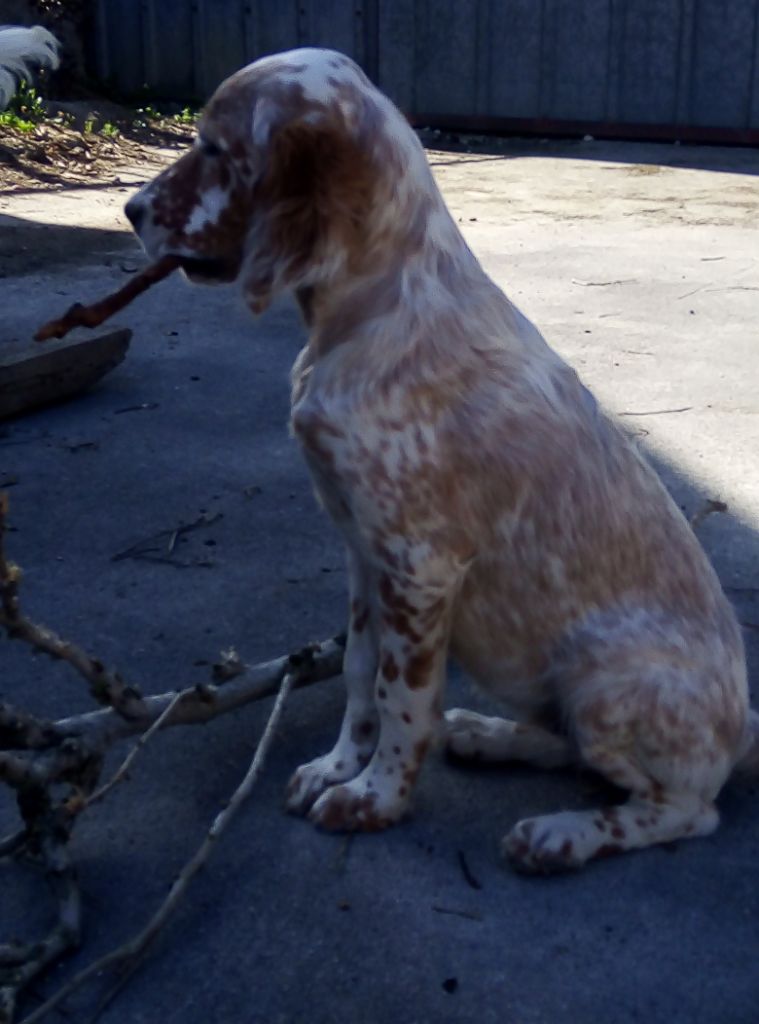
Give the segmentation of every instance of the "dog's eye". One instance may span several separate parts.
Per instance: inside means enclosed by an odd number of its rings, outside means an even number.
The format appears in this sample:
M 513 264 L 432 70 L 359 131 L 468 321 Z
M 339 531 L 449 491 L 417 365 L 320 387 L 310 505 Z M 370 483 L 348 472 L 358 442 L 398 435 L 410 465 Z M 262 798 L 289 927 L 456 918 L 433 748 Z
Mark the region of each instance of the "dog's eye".
M 210 157 L 219 157 L 222 153 L 222 149 L 217 144 L 210 140 L 204 139 L 200 139 L 199 142 L 200 147 L 203 154 Z

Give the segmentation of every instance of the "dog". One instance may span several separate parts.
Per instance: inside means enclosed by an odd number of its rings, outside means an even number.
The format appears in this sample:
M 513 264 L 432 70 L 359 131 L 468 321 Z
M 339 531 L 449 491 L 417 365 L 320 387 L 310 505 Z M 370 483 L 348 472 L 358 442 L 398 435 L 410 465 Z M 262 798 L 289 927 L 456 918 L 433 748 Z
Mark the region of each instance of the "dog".
M 40 26 L 36 26 L 29 28 L 6 26 L 0 28 L 0 110 L 5 109 L 18 87 L 18 80 L 30 81 L 29 64 L 35 64 L 53 69 L 59 67 L 58 42 L 52 34 Z
M 441 732 L 453 756 L 497 761 L 517 760 L 547 768 L 573 764 L 588 766 L 630 795 L 624 804 L 522 819 L 502 839 L 502 852 L 519 871 L 546 872 L 579 867 L 591 858 L 712 832 L 719 822 L 714 800 L 736 765 L 759 767 L 759 716 L 749 709 L 743 642 L 736 618 L 696 537 L 646 460 L 540 334 L 485 274 L 455 224 L 433 180 L 422 146 L 403 116 L 350 59 L 331 50 L 301 49 L 260 59 L 227 79 L 207 104 L 193 148 L 130 199 L 125 210 L 150 257 L 175 254 L 191 282 L 239 282 L 249 309 L 260 314 L 280 292 L 294 292 L 309 335 L 292 371 L 292 432 L 302 448 L 319 499 L 346 539 L 350 611 L 344 666 L 347 706 L 335 749 L 297 769 L 288 788 L 287 807 L 329 830 L 380 830 L 405 816 L 425 753 Z M 442 713 L 442 691 L 449 652 L 485 691 L 512 710 L 513 721 L 457 709 Z

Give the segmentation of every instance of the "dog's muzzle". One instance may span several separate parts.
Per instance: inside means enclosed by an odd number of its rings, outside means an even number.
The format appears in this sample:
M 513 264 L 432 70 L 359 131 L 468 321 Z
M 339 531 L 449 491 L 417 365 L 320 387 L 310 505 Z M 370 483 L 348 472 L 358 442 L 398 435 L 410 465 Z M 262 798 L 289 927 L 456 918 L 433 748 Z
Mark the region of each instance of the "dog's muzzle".
M 135 232 L 139 235 L 141 226 L 145 215 L 145 207 L 141 200 L 139 195 L 134 195 L 125 205 L 125 213 L 131 224 Z

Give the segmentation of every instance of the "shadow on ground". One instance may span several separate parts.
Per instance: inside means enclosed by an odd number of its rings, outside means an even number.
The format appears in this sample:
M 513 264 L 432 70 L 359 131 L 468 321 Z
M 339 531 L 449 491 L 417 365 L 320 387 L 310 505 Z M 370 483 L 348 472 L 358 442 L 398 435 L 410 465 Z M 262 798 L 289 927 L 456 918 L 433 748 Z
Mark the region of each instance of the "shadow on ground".
M 108 267 L 125 254 L 139 254 L 140 248 L 133 235 L 123 230 L 108 230 L 64 224 L 55 224 L 17 217 L 0 213 L 0 279 L 19 276 L 43 271 L 48 273 L 62 266 L 89 265 L 95 263 Z M 131 259 L 124 264 L 136 270 L 136 260 Z M 4 340 L 0 333 L 0 344 Z
M 655 142 L 631 142 L 621 143 L 613 140 L 536 138 L 498 136 L 422 129 L 417 132 L 426 149 L 461 154 L 472 154 L 473 160 L 480 160 L 486 156 L 498 159 L 532 156 L 633 164 L 643 167 L 666 167 L 705 170 L 755 176 L 759 173 L 759 163 L 755 147 L 695 146 L 682 146 L 677 143 Z M 430 162 L 435 166 L 434 152 Z

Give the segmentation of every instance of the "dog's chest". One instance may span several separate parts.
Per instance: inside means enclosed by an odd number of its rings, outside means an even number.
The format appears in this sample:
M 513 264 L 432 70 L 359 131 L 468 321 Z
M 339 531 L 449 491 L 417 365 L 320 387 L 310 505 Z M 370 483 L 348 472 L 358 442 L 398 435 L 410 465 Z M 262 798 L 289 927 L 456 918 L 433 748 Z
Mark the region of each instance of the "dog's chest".
M 320 502 L 335 521 L 344 528 L 352 519 L 349 483 L 354 475 L 351 468 L 352 458 L 347 451 L 352 447 L 346 425 L 321 390 L 315 387 L 310 367 L 306 367 L 301 374 L 294 374 L 290 424 L 292 434 L 298 443 L 311 475 Z

